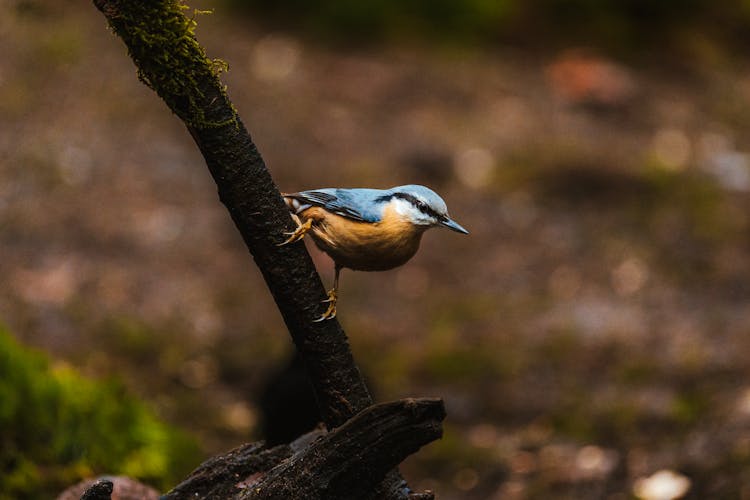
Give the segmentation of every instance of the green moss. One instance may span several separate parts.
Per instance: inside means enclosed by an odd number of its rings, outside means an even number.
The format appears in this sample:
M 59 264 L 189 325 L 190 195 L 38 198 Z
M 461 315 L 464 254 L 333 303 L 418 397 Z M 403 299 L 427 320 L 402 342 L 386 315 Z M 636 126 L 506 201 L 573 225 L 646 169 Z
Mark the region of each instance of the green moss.
M 229 125 L 238 126 L 237 112 L 232 108 L 231 116 L 207 116 L 206 110 L 212 103 L 206 92 L 212 88 L 218 89 L 222 96 L 226 98 L 226 90 L 219 80 L 219 75 L 229 67 L 223 60 L 208 58 L 204 50 L 195 37 L 196 15 L 208 12 L 195 10 L 192 17 L 186 17 L 185 12 L 189 8 L 180 0 L 161 0 L 145 2 L 130 1 L 121 3 L 115 12 L 105 12 L 111 27 L 123 40 L 128 48 L 129 54 L 137 66 L 139 79 L 155 91 L 188 126 L 199 128 L 214 128 Z
M 68 366 L 52 366 L 44 356 L 20 346 L 7 332 L 0 328 L 0 468 L 0 500 L 15 498 L 50 498 L 63 489 L 85 477 L 106 473 L 124 474 L 143 480 L 163 489 L 172 485 L 187 473 L 199 460 L 197 447 L 191 439 L 161 423 L 143 404 L 129 396 L 121 384 L 112 381 L 98 382 L 85 379 Z

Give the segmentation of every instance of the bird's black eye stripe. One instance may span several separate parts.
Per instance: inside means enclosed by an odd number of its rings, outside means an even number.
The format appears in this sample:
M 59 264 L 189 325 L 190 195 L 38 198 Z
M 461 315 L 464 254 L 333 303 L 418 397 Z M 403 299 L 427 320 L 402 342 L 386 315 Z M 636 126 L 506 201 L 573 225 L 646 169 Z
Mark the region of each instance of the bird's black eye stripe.
M 428 205 L 422 201 L 412 195 L 405 193 L 395 193 L 388 196 L 379 197 L 378 201 L 387 201 L 393 198 L 397 198 L 405 200 L 409 202 L 416 208 L 422 212 L 436 219 L 441 220 L 443 216 L 438 213 Z

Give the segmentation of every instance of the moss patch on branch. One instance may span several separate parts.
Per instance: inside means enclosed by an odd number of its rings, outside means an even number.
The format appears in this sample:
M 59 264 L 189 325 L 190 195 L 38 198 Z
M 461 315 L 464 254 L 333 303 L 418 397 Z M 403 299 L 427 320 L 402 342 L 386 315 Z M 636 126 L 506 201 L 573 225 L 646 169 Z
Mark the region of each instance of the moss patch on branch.
M 214 128 L 237 123 L 237 114 L 233 107 L 231 117 L 208 117 L 206 111 L 212 102 L 205 91 L 214 86 L 226 98 L 226 90 L 219 80 L 219 75 L 228 69 L 227 63 L 219 59 L 210 59 L 195 37 L 195 30 L 197 26 L 196 16 L 211 12 L 195 10 L 190 18 L 184 14 L 190 8 L 181 0 L 139 1 L 111 1 L 95 0 L 96 5 L 105 13 L 111 27 L 124 41 L 131 57 L 138 68 L 138 76 L 141 81 L 155 91 L 188 126 L 198 128 Z

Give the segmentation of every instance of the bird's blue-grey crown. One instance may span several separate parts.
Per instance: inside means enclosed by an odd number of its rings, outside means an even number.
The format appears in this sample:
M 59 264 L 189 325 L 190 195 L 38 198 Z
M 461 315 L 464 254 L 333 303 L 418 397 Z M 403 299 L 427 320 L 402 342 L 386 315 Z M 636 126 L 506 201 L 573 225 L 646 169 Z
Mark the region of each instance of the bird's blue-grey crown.
M 320 206 L 336 214 L 355 220 L 374 223 L 382 220 L 386 206 L 392 205 L 399 214 L 415 225 L 428 226 L 441 226 L 465 234 L 469 232 L 449 217 L 445 201 L 436 193 L 427 187 L 419 185 L 403 185 L 384 190 L 365 188 L 325 188 L 286 195 L 294 201 L 292 207 L 297 214 L 311 206 Z

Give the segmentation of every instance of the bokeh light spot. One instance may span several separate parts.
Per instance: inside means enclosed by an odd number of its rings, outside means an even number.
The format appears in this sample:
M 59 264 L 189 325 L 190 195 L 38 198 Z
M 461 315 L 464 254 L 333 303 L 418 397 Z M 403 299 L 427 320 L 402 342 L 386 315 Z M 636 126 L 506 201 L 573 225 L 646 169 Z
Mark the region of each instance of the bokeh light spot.
M 479 481 L 479 476 L 476 470 L 472 468 L 465 468 L 456 472 L 453 479 L 454 486 L 461 491 L 469 491 L 475 488 Z
M 690 479 L 682 475 L 670 470 L 661 470 L 648 477 L 641 478 L 636 481 L 633 488 L 633 493 L 639 498 L 643 500 L 674 500 L 682 497 L 689 491 L 691 484 Z
M 655 155 L 664 168 L 672 170 L 680 170 L 686 167 L 691 157 L 691 144 L 689 139 L 683 131 L 677 129 L 665 128 L 657 131 L 653 137 L 652 148 Z
M 268 35 L 256 43 L 252 56 L 251 67 L 254 74 L 259 80 L 270 82 L 276 82 L 287 79 L 294 72 L 297 67 L 301 50 L 299 44 L 293 39 L 287 36 L 275 35 Z
M 491 180 L 494 167 L 495 161 L 492 155 L 488 150 L 481 148 L 472 148 L 460 152 L 455 159 L 454 170 L 459 180 L 468 187 L 478 189 L 487 185 Z
M 618 294 L 622 296 L 629 296 L 639 291 L 645 284 L 648 279 L 649 271 L 645 264 L 638 258 L 632 257 L 626 259 L 617 266 L 612 272 L 612 283 L 613 287 Z

